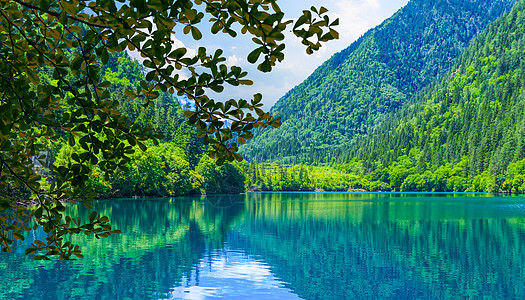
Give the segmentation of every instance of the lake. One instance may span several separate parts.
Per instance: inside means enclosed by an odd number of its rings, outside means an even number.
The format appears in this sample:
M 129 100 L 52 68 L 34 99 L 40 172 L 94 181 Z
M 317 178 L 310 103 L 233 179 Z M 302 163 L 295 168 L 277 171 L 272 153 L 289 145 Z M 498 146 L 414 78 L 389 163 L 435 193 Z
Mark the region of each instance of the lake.
M 90 237 L 82 240 L 84 259 L 71 262 L 36 262 L 22 254 L 33 235 L 17 246 L 11 254 L 0 254 L 0 268 L 2 284 L 0 299 L 317 299 L 448 299 L 452 298 L 525 299 L 525 198 L 482 194 L 358 193 L 250 193 L 243 195 L 161 199 L 126 199 L 97 201 L 94 208 L 111 218 L 114 229 L 121 229 L 124 234 L 99 240 Z M 89 212 L 77 205 L 68 205 L 68 212 L 87 218 Z M 33 236 L 42 239 L 41 232 Z

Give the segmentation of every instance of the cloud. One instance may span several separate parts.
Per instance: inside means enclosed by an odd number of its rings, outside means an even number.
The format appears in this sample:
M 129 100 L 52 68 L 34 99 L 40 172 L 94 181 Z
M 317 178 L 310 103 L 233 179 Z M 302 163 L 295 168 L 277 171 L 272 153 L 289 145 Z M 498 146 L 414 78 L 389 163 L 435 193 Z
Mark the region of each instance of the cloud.
M 235 66 L 241 66 L 242 62 L 243 64 L 244 59 L 239 57 L 235 54 L 232 55 L 227 57 L 226 64 L 226 65 L 230 67 Z
M 194 49 L 188 47 L 180 40 L 175 37 L 175 35 L 173 35 L 172 34 L 171 39 L 173 43 L 173 48 L 186 48 L 188 51 L 185 56 L 186 57 L 192 57 L 196 55 L 197 53 L 198 52 Z
M 339 18 L 341 22 L 338 28 L 342 35 L 351 36 L 358 36 L 362 34 L 371 27 L 372 23 L 377 20 L 377 12 L 380 6 L 377 0 L 354 0 L 352 1 L 339 1 L 335 3 L 336 8 L 332 10 L 332 14 Z

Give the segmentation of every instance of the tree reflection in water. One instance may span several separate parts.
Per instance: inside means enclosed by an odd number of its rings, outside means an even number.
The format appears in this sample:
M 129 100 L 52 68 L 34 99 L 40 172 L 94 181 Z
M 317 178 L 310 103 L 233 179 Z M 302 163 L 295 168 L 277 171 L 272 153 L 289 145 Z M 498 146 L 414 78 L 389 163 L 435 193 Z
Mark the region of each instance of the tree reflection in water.
M 111 218 L 114 227 L 123 231 L 122 235 L 100 240 L 83 238 L 85 259 L 74 262 L 33 262 L 23 255 L 24 245 L 19 245 L 17 254 L 1 254 L 0 268 L 3 272 L 4 289 L 0 291 L 0 298 L 76 299 L 95 298 L 131 298 L 240 297 L 245 296 L 316 299 L 389 298 L 441 298 L 466 297 L 525 298 L 524 283 L 525 256 L 522 251 L 525 241 L 525 200 L 521 198 L 502 198 L 474 195 L 293 193 L 286 194 L 273 193 L 200 198 L 146 199 L 127 199 L 96 202 L 97 210 Z M 70 205 L 68 209 L 82 218 L 89 214 L 79 206 Z

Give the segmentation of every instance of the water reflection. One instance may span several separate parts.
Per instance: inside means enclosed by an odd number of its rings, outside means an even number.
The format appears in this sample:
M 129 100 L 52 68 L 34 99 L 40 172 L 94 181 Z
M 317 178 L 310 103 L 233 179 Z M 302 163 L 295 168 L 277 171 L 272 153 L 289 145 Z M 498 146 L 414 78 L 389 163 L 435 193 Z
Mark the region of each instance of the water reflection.
M 83 240 L 85 259 L 72 263 L 56 262 L 32 262 L 23 255 L 23 244 L 16 249 L 17 254 L 0 255 L 0 266 L 4 289 L 0 291 L 0 299 L 104 299 L 108 298 L 133 299 L 211 299 L 215 298 L 298 299 L 411 298 L 416 299 L 467 298 L 525 298 L 525 255 L 522 250 L 525 243 L 525 199 L 518 197 L 501 197 L 471 194 L 416 194 L 262 193 L 208 198 L 130 199 L 97 202 L 97 209 L 111 218 L 114 228 L 123 230 L 123 235 L 97 241 L 90 239 Z M 68 206 L 69 211 L 87 219 L 88 212 L 78 206 Z
M 225 248 L 220 252 L 214 251 L 203 258 L 197 268 L 193 270 L 189 277 L 183 277 L 181 281 L 181 285 L 174 288 L 167 297 L 171 299 L 213 299 L 217 298 L 240 299 L 245 299 L 249 295 L 254 299 L 300 299 L 297 295 L 293 294 L 289 289 L 285 288 L 283 283 L 271 272 L 271 268 L 265 263 L 243 253 L 243 252 Z

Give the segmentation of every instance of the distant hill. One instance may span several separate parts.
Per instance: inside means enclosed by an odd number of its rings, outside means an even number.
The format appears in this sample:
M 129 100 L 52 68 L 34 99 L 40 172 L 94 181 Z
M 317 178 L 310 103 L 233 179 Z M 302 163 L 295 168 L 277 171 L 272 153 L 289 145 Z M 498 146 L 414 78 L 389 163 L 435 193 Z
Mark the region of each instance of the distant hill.
M 510 13 L 498 19 L 476 38 L 457 61 L 455 66 L 438 82 L 420 92 L 411 102 L 379 127 L 374 134 L 363 137 L 338 153 L 338 161 L 343 162 L 355 158 L 363 160 L 368 171 L 383 173 L 383 179 L 392 182 L 388 177 L 392 177 L 393 166 L 405 164 L 406 169 L 414 168 L 408 173 L 420 173 L 397 181 L 404 190 L 426 190 L 422 184 L 446 166 L 458 166 L 455 176 L 470 183 L 470 191 L 501 191 L 525 192 L 525 109 L 525 5 L 525 1 L 519 1 Z
M 322 65 L 305 81 L 290 91 L 275 104 L 271 111 L 273 115 L 282 117 L 284 123 L 279 129 L 257 131 L 254 139 L 241 148 L 241 152 L 249 161 L 277 161 L 294 163 L 328 161 L 334 148 L 349 144 L 356 137 L 374 132 L 383 122 L 421 89 L 440 77 L 455 64 L 457 58 L 472 39 L 505 11 L 511 8 L 516 0 L 412 0 L 407 5 L 377 27 L 369 31 L 346 49 L 336 54 Z

